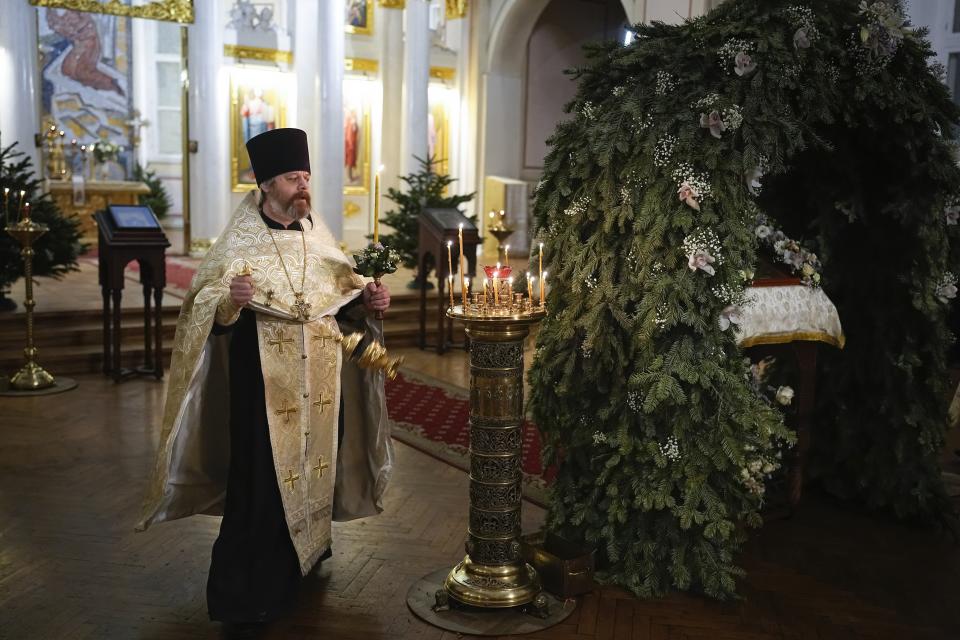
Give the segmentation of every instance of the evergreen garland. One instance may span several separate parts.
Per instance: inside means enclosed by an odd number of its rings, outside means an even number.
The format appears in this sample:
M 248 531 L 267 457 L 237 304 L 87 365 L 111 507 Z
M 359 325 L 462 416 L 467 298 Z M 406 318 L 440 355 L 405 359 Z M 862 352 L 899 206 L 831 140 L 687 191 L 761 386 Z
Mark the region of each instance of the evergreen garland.
M 433 170 L 437 163 L 435 158 L 422 159 L 415 158 L 421 165 L 420 171 L 399 178 L 407 185 L 405 192 L 391 187 L 387 192 L 386 196 L 400 207 L 396 210 L 390 210 L 381 218 L 381 222 L 393 229 L 394 233 L 381 235 L 380 240 L 382 244 L 398 252 L 405 267 L 415 270 L 418 266 L 419 216 L 425 208 L 456 208 L 473 199 L 475 194 L 445 196 L 446 189 L 456 180 L 446 175 L 437 173 Z M 418 274 L 424 278 L 428 274 Z
M 78 221 L 73 217 L 64 216 L 48 193 L 42 191 L 42 180 L 34 174 L 30 158 L 16 149 L 15 143 L 5 147 L 0 147 L 0 200 L 5 188 L 10 188 L 8 224 L 16 224 L 20 190 L 26 191 L 25 200 L 31 204 L 30 213 L 33 220 L 48 226 L 49 230 L 34 243 L 33 276 L 60 278 L 69 272 L 77 270 L 77 258 L 87 248 L 81 241 Z M 0 294 L 7 291 L 12 284 L 24 275 L 20 243 L 15 239 L 0 229 Z
M 759 526 L 765 484 L 778 465 L 777 452 L 794 439 L 777 410 L 759 396 L 727 321 L 757 263 L 756 219 L 765 214 L 820 258 L 823 287 L 838 308 L 848 342 L 844 351 L 822 348 L 813 467 L 827 489 L 910 518 L 939 518 L 949 511 L 936 462 L 946 427 L 946 353 L 953 338 L 945 326 L 948 300 L 955 296 L 960 185 L 955 145 L 948 137 L 960 115 L 927 60 L 933 55 L 923 33 L 904 26 L 899 2 L 844 0 L 732 0 L 706 16 L 680 25 L 637 25 L 634 43 L 592 45 L 587 66 L 574 72 L 580 91 L 554 135 L 536 196 L 535 215 L 550 267 L 549 315 L 542 326 L 530 375 L 532 412 L 544 435 L 546 462 L 559 466 L 547 525 L 562 535 L 597 548 L 606 570 L 599 577 L 647 597 L 687 588 L 723 599 L 736 594 L 737 555 L 748 527 Z
M 134 167 L 133 176 L 134 180 L 142 182 L 148 186 L 150 190 L 147 194 L 139 195 L 138 200 L 139 204 L 149 206 L 158 219 L 166 216 L 172 204 L 170 198 L 162 181 L 153 170 L 147 170 L 137 162 Z

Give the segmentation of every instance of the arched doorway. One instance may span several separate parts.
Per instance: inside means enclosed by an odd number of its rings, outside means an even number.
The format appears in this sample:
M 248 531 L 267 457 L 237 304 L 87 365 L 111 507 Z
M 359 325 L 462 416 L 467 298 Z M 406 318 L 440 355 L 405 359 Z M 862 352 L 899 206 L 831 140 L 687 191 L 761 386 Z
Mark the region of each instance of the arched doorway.
M 481 170 L 483 174 L 536 180 L 546 147 L 545 140 L 562 114 L 562 107 L 572 96 L 576 86 L 562 73 L 564 69 L 574 66 L 582 59 L 581 49 L 584 44 L 612 37 L 621 37 L 628 18 L 627 9 L 634 8 L 632 0 L 509 0 L 499 11 L 492 26 L 484 81 L 485 109 L 483 140 L 484 156 Z

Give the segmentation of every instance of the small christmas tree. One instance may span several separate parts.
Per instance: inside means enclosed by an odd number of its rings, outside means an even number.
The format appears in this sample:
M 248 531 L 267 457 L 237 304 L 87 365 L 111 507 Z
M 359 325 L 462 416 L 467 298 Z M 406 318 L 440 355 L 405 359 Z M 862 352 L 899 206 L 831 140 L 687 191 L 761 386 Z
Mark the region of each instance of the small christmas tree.
M 438 164 L 436 158 L 432 157 L 426 160 L 416 158 L 421 166 L 420 171 L 400 178 L 408 187 L 405 192 L 392 188 L 387 191 L 387 197 L 398 205 L 399 209 L 388 211 L 380 221 L 394 229 L 394 233 L 381 235 L 380 241 L 398 252 L 405 267 L 415 269 L 418 261 L 419 217 L 425 208 L 459 208 L 460 205 L 473 199 L 475 194 L 445 196 L 445 190 L 456 180 L 446 175 L 435 173 L 433 169 Z
M 142 182 L 149 187 L 150 192 L 139 196 L 138 200 L 141 205 L 149 206 L 155 215 L 159 218 L 165 217 L 171 206 L 171 200 L 161 179 L 157 177 L 155 171 L 145 169 L 144 167 L 137 163 L 134 168 L 133 174 L 134 180 Z
M 77 271 L 77 257 L 87 248 L 81 241 L 78 221 L 74 218 L 64 216 L 48 193 L 42 191 L 41 179 L 34 174 L 31 160 L 22 152 L 15 150 L 16 143 L 0 148 L 0 197 L 4 188 L 9 188 L 8 209 L 4 224 L 16 224 L 21 191 L 25 192 L 23 200 L 30 203 L 31 218 L 50 229 L 36 242 L 33 263 L 33 275 L 59 278 L 71 271 Z M 20 254 L 21 246 L 15 239 L 4 232 L 0 232 L 0 309 L 12 309 L 14 305 L 4 299 L 11 285 L 23 275 L 23 262 Z

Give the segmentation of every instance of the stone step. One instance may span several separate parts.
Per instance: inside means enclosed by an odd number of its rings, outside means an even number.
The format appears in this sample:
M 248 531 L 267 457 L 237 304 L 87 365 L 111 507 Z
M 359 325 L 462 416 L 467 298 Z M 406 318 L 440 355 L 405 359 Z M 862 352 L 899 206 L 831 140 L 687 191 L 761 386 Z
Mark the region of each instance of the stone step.
M 70 375 L 101 372 L 102 368 L 102 311 L 93 309 L 70 312 L 41 312 L 34 315 L 35 344 L 39 351 L 38 362 L 54 375 Z M 388 348 L 416 346 L 419 332 L 419 295 L 402 294 L 394 298 L 384 321 L 385 341 Z M 9 375 L 23 366 L 26 327 L 24 313 L 0 314 L 0 374 Z M 125 308 L 121 314 L 121 355 L 124 368 L 143 364 L 143 309 Z M 179 308 L 165 305 L 162 314 L 165 368 L 169 366 Z M 436 341 L 436 297 L 428 298 L 428 321 L 426 329 L 426 339 L 429 345 Z M 454 336 L 462 335 L 462 327 L 454 326 Z

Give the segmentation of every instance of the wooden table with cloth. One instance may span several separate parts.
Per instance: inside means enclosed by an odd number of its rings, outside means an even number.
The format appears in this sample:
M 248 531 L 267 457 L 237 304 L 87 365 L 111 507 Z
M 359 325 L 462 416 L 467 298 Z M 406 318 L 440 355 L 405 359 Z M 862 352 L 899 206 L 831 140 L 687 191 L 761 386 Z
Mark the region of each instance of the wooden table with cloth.
M 738 342 L 745 349 L 750 349 L 752 355 L 781 355 L 792 354 L 796 359 L 799 371 L 796 420 L 797 441 L 793 460 L 787 476 L 787 499 L 791 508 L 798 503 L 802 492 L 804 465 L 811 441 L 811 424 L 813 409 L 815 405 L 817 348 L 820 343 L 842 349 L 845 341 L 838 312 L 835 306 L 823 290 L 799 284 L 783 284 L 790 279 L 756 280 L 745 292 L 746 298 L 739 327 L 734 325 Z

